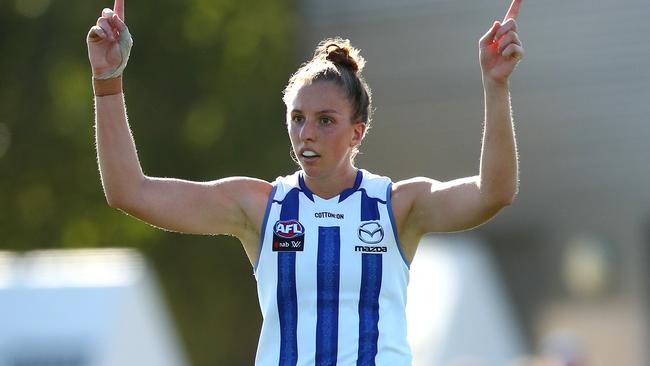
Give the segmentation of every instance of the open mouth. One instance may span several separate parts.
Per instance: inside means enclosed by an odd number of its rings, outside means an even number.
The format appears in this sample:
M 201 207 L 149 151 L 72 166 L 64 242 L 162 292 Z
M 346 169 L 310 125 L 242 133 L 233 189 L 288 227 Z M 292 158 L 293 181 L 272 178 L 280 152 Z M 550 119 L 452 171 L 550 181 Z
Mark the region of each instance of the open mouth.
M 315 152 L 311 150 L 305 150 L 301 152 L 300 156 L 307 160 L 314 159 L 320 157 L 320 155 Z

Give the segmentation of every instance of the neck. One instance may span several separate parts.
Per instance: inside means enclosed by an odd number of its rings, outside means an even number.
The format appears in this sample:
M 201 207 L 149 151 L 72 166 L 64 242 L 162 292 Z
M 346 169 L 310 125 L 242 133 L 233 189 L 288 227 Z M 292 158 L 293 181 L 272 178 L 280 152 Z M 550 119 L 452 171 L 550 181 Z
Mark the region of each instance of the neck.
M 304 173 L 304 179 L 305 183 L 312 192 L 323 199 L 329 199 L 336 196 L 346 189 L 354 186 L 355 181 L 357 174 L 357 170 L 354 166 L 350 165 L 347 169 L 325 177 L 311 177 Z

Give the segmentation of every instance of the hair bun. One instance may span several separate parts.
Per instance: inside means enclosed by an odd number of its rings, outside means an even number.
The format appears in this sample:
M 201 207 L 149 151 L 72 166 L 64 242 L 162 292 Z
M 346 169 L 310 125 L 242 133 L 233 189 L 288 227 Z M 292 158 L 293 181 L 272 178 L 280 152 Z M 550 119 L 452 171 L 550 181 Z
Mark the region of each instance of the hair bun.
M 330 61 L 336 65 L 346 67 L 350 69 L 355 72 L 357 72 L 359 68 L 355 60 L 351 57 L 347 48 L 343 48 L 336 44 L 332 43 L 326 46 L 326 60 Z
M 318 56 L 322 57 L 326 60 L 331 62 L 338 67 L 343 67 L 349 69 L 354 72 L 360 72 L 363 68 L 365 64 L 365 60 L 359 54 L 359 50 L 351 46 L 350 41 L 346 39 L 337 38 L 323 40 L 317 49 Z

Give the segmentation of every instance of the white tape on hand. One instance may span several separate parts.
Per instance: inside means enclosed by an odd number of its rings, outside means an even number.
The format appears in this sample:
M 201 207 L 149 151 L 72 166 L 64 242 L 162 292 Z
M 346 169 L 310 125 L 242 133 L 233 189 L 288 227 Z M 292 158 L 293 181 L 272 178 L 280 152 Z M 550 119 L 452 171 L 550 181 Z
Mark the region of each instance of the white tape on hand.
M 121 75 L 127 64 L 133 43 L 133 39 L 127 27 L 124 30 L 120 32 L 120 36 L 118 42 L 121 53 L 122 58 L 121 62 L 116 69 L 105 72 L 99 75 L 95 76 L 96 79 L 108 79 L 117 77 Z

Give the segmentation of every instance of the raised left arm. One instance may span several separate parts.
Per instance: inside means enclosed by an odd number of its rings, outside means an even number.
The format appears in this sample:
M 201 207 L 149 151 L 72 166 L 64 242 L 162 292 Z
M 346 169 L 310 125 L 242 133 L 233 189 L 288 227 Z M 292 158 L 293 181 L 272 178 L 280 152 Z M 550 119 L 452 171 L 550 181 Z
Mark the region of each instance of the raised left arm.
M 495 22 L 491 28 L 479 41 L 479 55 L 484 89 L 485 111 L 485 123 L 477 188 L 482 197 L 481 202 L 488 207 L 488 211 L 496 210 L 486 220 L 493 216 L 498 210 L 513 201 L 518 191 L 518 167 L 516 143 L 511 108 L 508 80 L 518 63 L 523 57 L 524 52 L 517 33 L 516 19 L 521 5 L 521 0 L 514 0 L 504 19 L 504 23 Z M 485 209 L 479 205 L 478 210 Z
M 478 226 L 491 218 L 502 208 L 512 203 L 518 191 L 518 167 L 516 143 L 511 109 L 508 79 L 523 55 L 523 49 L 516 32 L 515 12 L 510 11 L 504 23 L 495 22 L 491 28 L 481 39 L 479 44 L 485 103 L 485 116 L 479 174 L 475 176 L 463 178 L 447 182 L 440 182 L 427 178 L 416 178 L 396 183 L 393 189 L 394 203 L 404 219 L 402 228 L 408 231 L 408 237 L 415 239 L 427 232 L 448 232 L 465 230 Z M 521 0 L 514 0 L 512 9 L 517 10 Z
M 518 167 L 516 143 L 511 107 L 508 79 L 523 56 L 523 49 L 516 31 L 516 24 L 514 18 L 509 18 L 502 24 L 495 22 L 492 27 L 479 42 L 480 58 L 484 91 L 485 119 L 477 189 L 482 197 L 481 202 L 492 208 L 510 204 L 518 192 Z

